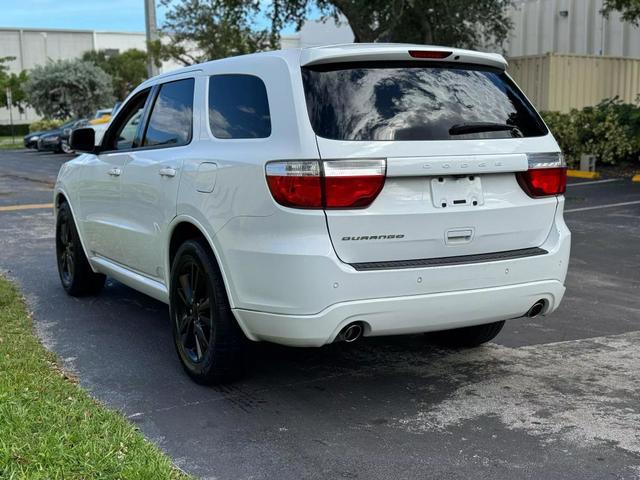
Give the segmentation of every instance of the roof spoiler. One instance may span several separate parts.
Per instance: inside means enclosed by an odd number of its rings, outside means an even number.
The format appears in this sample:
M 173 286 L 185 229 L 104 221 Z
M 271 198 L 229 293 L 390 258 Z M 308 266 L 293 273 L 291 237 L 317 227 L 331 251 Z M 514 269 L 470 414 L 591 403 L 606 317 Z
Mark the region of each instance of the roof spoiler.
M 307 66 L 341 62 L 382 61 L 440 61 L 467 64 L 477 64 L 506 70 L 508 64 L 503 55 L 435 46 L 419 45 L 388 44 L 346 44 L 302 49 L 300 55 L 300 66 Z

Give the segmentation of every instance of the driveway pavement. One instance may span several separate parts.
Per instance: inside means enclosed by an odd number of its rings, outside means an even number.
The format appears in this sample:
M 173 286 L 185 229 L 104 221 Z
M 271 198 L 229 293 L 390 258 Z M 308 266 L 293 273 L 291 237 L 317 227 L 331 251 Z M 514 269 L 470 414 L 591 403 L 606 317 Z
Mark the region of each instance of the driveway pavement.
M 0 151 L 0 268 L 21 285 L 34 315 L 38 335 L 98 400 L 123 412 L 184 469 L 203 478 L 234 479 L 407 479 L 426 478 L 449 479 L 570 479 L 640 479 L 640 185 L 624 180 L 605 182 L 574 182 L 568 187 L 566 220 L 573 234 L 573 248 L 565 299 L 559 310 L 546 318 L 511 320 L 494 343 L 472 351 L 447 351 L 431 347 L 422 336 L 367 339 L 353 345 L 333 345 L 320 349 L 293 349 L 264 344 L 255 346 L 252 375 L 231 386 L 207 388 L 196 385 L 184 375 L 173 350 L 167 307 L 112 280 L 98 298 L 72 299 L 59 286 L 54 257 L 51 209 L 14 210 L 5 206 L 50 203 L 52 181 L 66 156 Z

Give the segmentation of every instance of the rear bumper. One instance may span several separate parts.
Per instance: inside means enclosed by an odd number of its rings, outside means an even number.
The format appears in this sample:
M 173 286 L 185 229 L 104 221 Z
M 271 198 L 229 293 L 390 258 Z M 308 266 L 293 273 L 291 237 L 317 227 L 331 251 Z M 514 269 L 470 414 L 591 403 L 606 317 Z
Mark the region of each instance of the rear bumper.
M 316 221 L 309 213 L 307 223 L 300 226 L 283 221 L 276 224 L 279 234 L 260 234 L 267 230 L 261 223 L 277 223 L 279 217 L 247 218 L 229 222 L 217 235 L 224 247 L 223 264 L 232 308 L 240 325 L 249 338 L 299 346 L 319 346 L 331 342 L 346 324 L 356 321 L 365 322 L 365 335 L 390 335 L 441 330 L 522 317 L 537 300 L 544 299 L 547 305 L 544 314 L 555 310 L 562 299 L 570 252 L 571 235 L 562 218 L 563 199 L 546 241 L 539 247 L 548 253 L 476 263 L 361 271 L 340 261 L 327 239 L 325 223 Z M 289 242 L 274 241 L 285 235 Z
M 469 326 L 522 317 L 536 301 L 543 299 L 546 305 L 543 315 L 557 309 L 566 289 L 560 281 L 550 280 L 498 287 L 421 295 L 353 301 L 336 304 L 315 315 L 282 315 L 238 309 L 234 310 L 237 319 L 250 338 L 294 346 L 321 346 L 333 341 L 343 327 L 352 322 L 363 322 L 365 326 L 365 336 L 408 334 Z

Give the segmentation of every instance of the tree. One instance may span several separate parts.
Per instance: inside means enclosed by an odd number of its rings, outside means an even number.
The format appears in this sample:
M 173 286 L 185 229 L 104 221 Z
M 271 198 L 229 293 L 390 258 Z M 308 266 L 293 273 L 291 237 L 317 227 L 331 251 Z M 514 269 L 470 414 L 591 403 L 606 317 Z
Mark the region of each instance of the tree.
M 19 112 L 24 112 L 26 105 L 26 96 L 23 87 L 29 77 L 26 72 L 22 71 L 18 74 L 12 73 L 8 73 L 9 68 L 6 63 L 15 59 L 15 57 L 0 57 L 0 107 L 7 106 L 7 88 L 11 89 L 12 106 L 18 108 Z
M 605 0 L 603 5 L 602 14 L 608 17 L 612 11 L 619 11 L 623 20 L 636 26 L 640 26 L 640 0 Z
M 443 45 L 462 48 L 500 48 L 513 24 L 507 15 L 507 8 L 513 4 L 512 0 L 375 0 L 318 0 L 318 5 L 323 13 L 337 18 L 341 14 L 347 19 L 357 42 L 372 42 L 383 41 Z
M 257 30 L 250 28 L 260 10 L 259 2 L 252 0 L 183 0 L 179 2 L 172 0 L 160 0 L 160 4 L 167 9 L 162 31 L 168 41 L 157 41 L 149 47 L 157 59 L 173 59 L 185 65 L 221 58 L 264 50 L 275 45 L 279 37 L 271 35 L 267 29 Z
M 93 63 L 111 76 L 113 87 L 113 95 L 120 100 L 124 100 L 131 91 L 143 81 L 147 79 L 147 53 L 136 49 L 130 49 L 121 53 L 117 52 L 111 53 L 105 50 L 92 51 L 88 51 L 83 54 L 82 60 Z
M 159 0 L 167 10 L 163 31 L 172 41 L 165 46 L 156 45 L 156 54 L 175 59 L 186 64 L 272 48 L 278 43 L 280 30 L 289 24 L 300 28 L 315 5 L 325 18 L 346 18 L 357 42 L 375 42 L 379 41 L 436 44 L 467 48 L 500 48 L 512 25 L 505 12 L 514 0 L 273 0 L 269 2 L 253 0 Z M 250 27 L 260 18 L 269 20 L 269 25 L 261 30 Z
M 93 114 L 96 109 L 103 108 L 112 104 L 114 100 L 112 83 L 109 75 L 100 68 L 91 63 L 80 60 L 59 60 L 33 69 L 25 86 L 25 91 L 30 105 L 34 107 L 37 113 L 48 118 L 61 119 L 72 117 L 87 117 Z

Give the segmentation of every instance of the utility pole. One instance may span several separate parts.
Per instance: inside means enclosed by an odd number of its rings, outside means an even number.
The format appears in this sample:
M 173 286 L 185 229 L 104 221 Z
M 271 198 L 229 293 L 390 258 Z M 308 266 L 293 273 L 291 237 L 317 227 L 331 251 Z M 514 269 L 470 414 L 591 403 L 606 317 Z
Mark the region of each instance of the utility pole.
M 12 96 L 12 92 L 10 87 L 6 87 L 6 92 L 7 108 L 9 109 L 10 121 L 10 129 L 12 141 L 12 144 L 15 144 L 14 126 L 13 119 L 12 105 L 13 101 Z
M 158 75 L 159 72 L 154 60 L 150 54 L 149 47 L 150 43 L 159 39 L 157 30 L 156 9 L 155 0 L 144 0 L 145 12 L 145 20 L 146 34 L 148 58 L 147 62 L 148 76 L 151 77 Z

